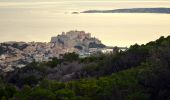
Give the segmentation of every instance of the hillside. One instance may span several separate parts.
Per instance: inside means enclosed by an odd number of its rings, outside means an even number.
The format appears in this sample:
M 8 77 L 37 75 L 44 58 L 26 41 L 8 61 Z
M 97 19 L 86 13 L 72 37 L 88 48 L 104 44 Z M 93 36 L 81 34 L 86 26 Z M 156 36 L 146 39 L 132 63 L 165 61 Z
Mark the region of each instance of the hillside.
M 7 74 L 1 73 L 0 92 L 0 99 L 29 100 L 169 100 L 170 88 L 170 78 L 169 80 L 170 72 L 170 36 L 167 37 L 160 37 L 158 40 L 150 42 L 145 45 L 133 45 L 125 52 L 121 51 L 113 54 L 104 55 L 104 54 L 92 56 L 87 58 L 79 59 L 76 53 L 68 53 L 64 55 L 62 60 L 55 58 L 51 61 L 46 63 L 38 63 L 34 62 L 28 65 L 25 68 L 16 70 L 13 72 Z

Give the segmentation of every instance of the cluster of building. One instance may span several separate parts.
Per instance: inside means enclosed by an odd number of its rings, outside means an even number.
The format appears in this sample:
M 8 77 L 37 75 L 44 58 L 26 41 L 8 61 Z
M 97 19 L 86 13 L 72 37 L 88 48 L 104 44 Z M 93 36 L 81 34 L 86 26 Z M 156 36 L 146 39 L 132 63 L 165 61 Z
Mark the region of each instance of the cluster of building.
M 76 52 L 81 57 L 85 57 L 90 56 L 90 55 L 103 50 L 106 51 L 106 46 L 101 43 L 101 41 L 96 38 L 93 37 L 92 38 L 90 33 L 86 33 L 83 31 L 71 31 L 67 32 L 63 32 L 62 34 L 51 38 L 51 41 L 47 43 L 39 42 L 31 42 L 27 43 L 23 42 L 11 42 L 1 43 L 0 46 L 0 70 L 4 72 L 6 72 L 14 70 L 14 68 L 20 68 L 24 67 L 29 63 L 34 62 L 32 61 L 41 62 L 45 62 L 50 61 L 53 57 L 61 58 L 63 54 L 71 52 Z
M 53 58 L 55 57 L 59 57 L 60 54 L 63 54 L 67 52 L 73 52 L 76 50 L 73 48 L 64 48 L 60 46 L 58 46 L 54 43 L 45 43 L 35 42 L 25 43 L 27 46 L 25 48 L 21 49 L 17 47 L 14 46 L 14 44 L 16 44 L 21 46 L 24 44 L 20 42 L 10 42 L 6 43 L 3 43 L 8 45 L 1 45 L 4 50 L 6 50 L 4 54 L 3 52 L 0 56 L 0 69 L 1 69 L 6 72 L 13 70 L 14 67 L 18 67 L 19 68 L 23 67 L 29 63 L 34 62 L 32 61 L 41 62 L 45 61 L 45 62 L 49 61 Z

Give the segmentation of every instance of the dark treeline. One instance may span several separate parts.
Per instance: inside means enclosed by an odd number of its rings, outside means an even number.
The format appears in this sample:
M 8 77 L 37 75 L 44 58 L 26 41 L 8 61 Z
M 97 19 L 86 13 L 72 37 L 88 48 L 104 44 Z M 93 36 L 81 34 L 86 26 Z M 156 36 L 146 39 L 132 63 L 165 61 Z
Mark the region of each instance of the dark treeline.
M 86 58 L 80 59 L 77 54 L 73 53 L 69 53 L 64 55 L 62 61 L 61 59 L 53 58 L 53 60 L 49 62 L 40 63 L 34 62 L 21 69 L 17 69 L 13 72 L 9 73 L 1 73 L 0 88 L 0 98 L 3 100 L 170 100 L 170 40 L 170 36 L 166 37 L 160 37 L 158 40 L 150 42 L 145 45 L 140 45 L 136 44 L 131 46 L 127 51 L 122 51 L 111 54 L 97 54 L 93 56 Z

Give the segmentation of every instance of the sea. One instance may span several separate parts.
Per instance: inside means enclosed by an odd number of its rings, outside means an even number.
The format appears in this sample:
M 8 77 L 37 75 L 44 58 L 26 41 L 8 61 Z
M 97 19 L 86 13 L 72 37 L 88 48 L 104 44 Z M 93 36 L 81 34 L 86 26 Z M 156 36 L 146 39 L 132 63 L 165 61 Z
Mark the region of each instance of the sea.
M 72 14 L 72 12 L 80 12 L 88 10 L 108 10 L 130 8 L 152 8 L 165 7 L 170 8 L 170 1 L 164 1 L 160 0 L 152 1 L 148 0 L 144 1 L 136 0 L 126 0 L 122 1 L 118 0 L 29 0 L 15 0 L 0 1 L 0 42 L 13 41 L 22 41 L 29 42 L 33 41 L 40 42 L 49 42 L 51 37 L 71 30 L 75 30 L 84 31 L 92 34 L 92 37 L 95 37 L 101 40 L 105 44 L 109 46 L 126 46 L 128 47 L 136 43 L 139 44 L 144 44 L 150 41 L 157 39 L 161 36 L 166 36 L 170 35 L 170 14 L 164 14 L 142 13 L 102 13 L 98 14 L 90 13 L 86 13 Z

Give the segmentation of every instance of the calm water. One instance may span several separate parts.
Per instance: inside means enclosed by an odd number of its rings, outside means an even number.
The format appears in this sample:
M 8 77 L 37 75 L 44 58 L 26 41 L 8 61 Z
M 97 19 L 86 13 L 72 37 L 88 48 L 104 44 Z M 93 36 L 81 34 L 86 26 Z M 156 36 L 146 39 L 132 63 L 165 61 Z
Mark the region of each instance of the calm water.
M 101 1 L 103 0 L 97 1 L 61 1 L 57 0 L 54 2 L 30 2 L 0 2 L 0 41 L 50 41 L 50 37 L 59 34 L 63 31 L 76 30 L 84 30 L 88 32 L 92 33 L 92 35 L 102 40 L 102 42 L 108 45 L 128 46 L 131 44 L 137 43 L 141 44 L 158 38 L 161 36 L 165 36 L 170 35 L 170 14 L 111 14 L 71 14 L 71 12 L 76 11 L 81 11 L 93 9 L 101 9 L 99 10 L 108 9 L 126 8 L 145 7 L 170 7 L 170 1 L 157 1 L 153 2 L 141 1 L 136 2 L 134 1 L 125 1 L 121 2 L 115 1 Z

